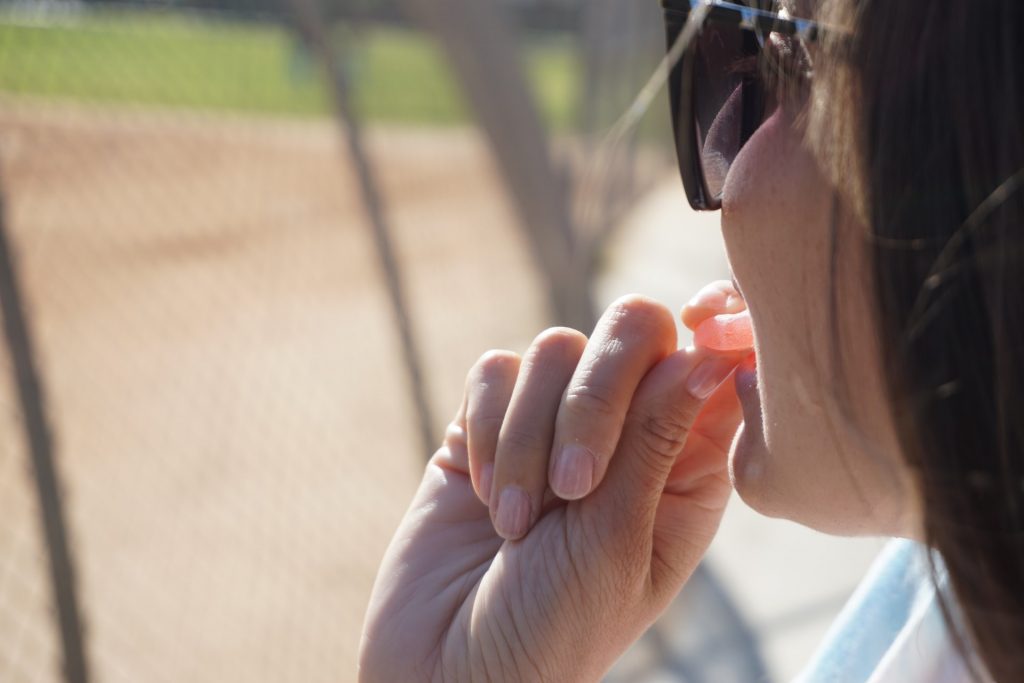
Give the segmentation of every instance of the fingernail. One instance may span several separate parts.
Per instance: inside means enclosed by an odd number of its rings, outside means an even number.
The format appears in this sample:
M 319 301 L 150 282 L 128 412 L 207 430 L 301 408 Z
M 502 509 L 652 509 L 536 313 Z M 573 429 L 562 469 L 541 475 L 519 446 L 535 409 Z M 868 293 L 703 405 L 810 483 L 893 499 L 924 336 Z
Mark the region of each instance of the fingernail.
M 481 467 L 480 478 L 480 493 L 483 500 L 488 501 L 491 495 L 491 488 L 492 484 L 494 467 L 493 463 L 486 463 Z
M 591 452 L 586 448 L 577 444 L 571 444 L 562 449 L 556 457 L 551 483 L 552 490 L 560 497 L 567 500 L 573 500 L 581 498 L 589 493 L 593 482 L 595 459 Z
M 690 394 L 701 400 L 708 398 L 730 373 L 736 364 L 720 358 L 707 358 L 697 365 L 687 378 L 686 387 Z
M 495 527 L 498 534 L 507 539 L 515 539 L 525 534 L 529 519 L 530 507 L 529 498 L 523 490 L 516 486 L 508 486 L 501 492 L 495 517 Z

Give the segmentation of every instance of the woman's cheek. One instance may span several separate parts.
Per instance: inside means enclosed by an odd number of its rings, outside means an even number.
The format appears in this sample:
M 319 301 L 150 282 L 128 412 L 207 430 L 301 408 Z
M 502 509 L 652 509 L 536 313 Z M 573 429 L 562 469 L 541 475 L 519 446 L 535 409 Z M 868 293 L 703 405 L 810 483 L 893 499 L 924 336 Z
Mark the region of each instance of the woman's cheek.
M 872 472 L 862 471 L 864 462 L 842 414 L 836 412 L 829 398 L 834 389 L 830 380 L 830 301 L 829 238 L 834 195 L 789 115 L 777 110 L 754 134 L 735 159 L 723 189 L 722 228 L 730 263 L 751 312 L 758 356 L 758 383 L 762 428 L 745 435 L 743 458 L 734 457 L 734 474 L 746 500 L 763 513 L 787 518 L 830 532 L 855 531 L 857 518 L 874 522 L 856 492 L 867 482 L 874 491 L 880 488 Z M 861 363 L 854 375 L 864 371 Z

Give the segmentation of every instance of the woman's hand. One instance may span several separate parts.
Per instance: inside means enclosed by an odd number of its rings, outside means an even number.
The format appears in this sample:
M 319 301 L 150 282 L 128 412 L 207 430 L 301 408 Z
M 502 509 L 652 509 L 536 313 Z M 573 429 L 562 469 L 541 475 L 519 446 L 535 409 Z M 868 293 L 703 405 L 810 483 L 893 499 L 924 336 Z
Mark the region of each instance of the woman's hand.
M 725 459 L 741 415 L 731 382 L 717 389 L 748 351 L 728 353 L 689 349 L 676 352 L 675 326 L 667 309 L 644 298 L 627 297 L 609 307 L 589 341 L 579 332 L 558 328 L 541 333 L 521 359 L 511 352 L 488 352 L 469 372 L 463 404 L 428 466 L 421 485 L 386 554 L 373 591 L 361 642 L 360 679 L 364 681 L 597 680 L 665 608 L 700 561 L 718 526 L 730 490 Z M 683 316 L 691 327 L 717 312 L 715 302 L 726 298 L 706 295 L 704 304 L 692 302 Z

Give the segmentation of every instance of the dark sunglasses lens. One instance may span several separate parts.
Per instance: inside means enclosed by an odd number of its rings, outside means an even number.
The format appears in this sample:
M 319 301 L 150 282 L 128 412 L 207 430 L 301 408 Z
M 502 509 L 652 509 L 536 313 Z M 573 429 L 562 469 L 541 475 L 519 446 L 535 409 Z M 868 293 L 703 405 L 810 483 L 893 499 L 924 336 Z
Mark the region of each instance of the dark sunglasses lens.
M 759 72 L 760 48 L 754 33 L 734 25 L 707 22 L 700 34 L 695 52 L 693 80 L 693 100 L 696 141 L 707 193 L 712 201 L 720 200 L 726 176 L 733 161 L 742 147 L 760 124 L 763 117 L 765 99 Z

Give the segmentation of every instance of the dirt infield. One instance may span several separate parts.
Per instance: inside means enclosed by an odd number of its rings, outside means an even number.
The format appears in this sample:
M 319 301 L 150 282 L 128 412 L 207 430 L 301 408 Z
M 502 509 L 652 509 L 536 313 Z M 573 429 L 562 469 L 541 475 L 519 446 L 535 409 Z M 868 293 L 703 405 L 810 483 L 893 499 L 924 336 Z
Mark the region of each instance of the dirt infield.
M 331 124 L 266 122 L 140 110 L 67 107 L 4 99 L 0 104 L 0 181 L 37 339 L 65 486 L 95 680 L 105 681 L 335 681 L 352 679 L 359 628 L 376 565 L 416 483 L 421 463 L 389 309 L 339 138 Z M 521 348 L 544 323 L 543 304 L 508 207 L 482 143 L 469 131 L 374 130 L 369 141 L 382 181 L 427 362 L 429 388 L 440 422 L 456 407 L 463 371 L 487 347 Z M 0 457 L 0 681 L 51 681 L 59 678 L 41 543 L 8 368 L 4 371 Z

